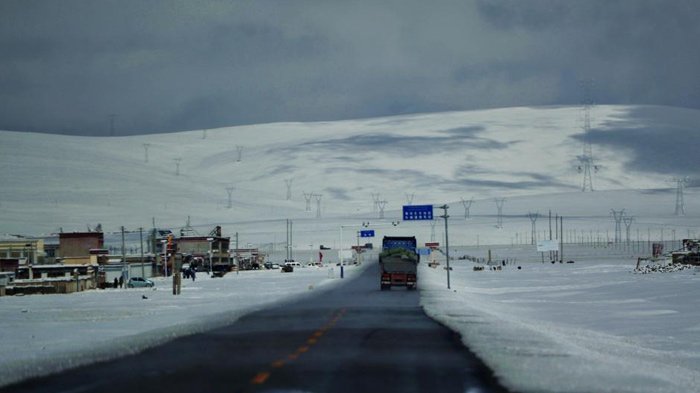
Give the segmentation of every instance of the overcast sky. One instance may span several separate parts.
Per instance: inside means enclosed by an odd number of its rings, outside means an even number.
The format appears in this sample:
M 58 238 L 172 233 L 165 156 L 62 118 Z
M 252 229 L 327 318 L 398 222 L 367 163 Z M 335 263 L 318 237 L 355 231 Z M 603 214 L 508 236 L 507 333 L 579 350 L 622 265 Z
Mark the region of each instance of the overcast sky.
M 262 122 L 331 120 L 411 113 L 527 105 L 579 104 L 583 97 L 580 80 L 594 79 L 593 98 L 598 103 L 625 104 L 656 104 L 700 108 L 700 1 L 640 0 L 533 1 L 529 0 L 437 1 L 416 0 L 318 1 L 73 0 L 1 0 L 0 5 L 0 129 L 88 135 L 110 135 L 110 114 L 115 114 L 115 135 L 123 135 L 209 128 Z

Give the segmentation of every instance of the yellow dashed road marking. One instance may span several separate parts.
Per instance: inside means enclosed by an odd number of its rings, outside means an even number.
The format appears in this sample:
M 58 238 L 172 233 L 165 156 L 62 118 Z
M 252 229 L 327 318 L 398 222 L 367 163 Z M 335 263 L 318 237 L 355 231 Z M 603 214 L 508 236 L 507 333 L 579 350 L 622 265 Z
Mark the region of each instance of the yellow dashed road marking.
M 270 374 L 269 372 L 261 372 L 257 374 L 251 381 L 252 384 L 262 384 L 269 378 Z
M 319 338 L 324 335 L 326 331 L 332 328 L 345 313 L 345 309 L 340 310 L 334 317 L 321 328 L 312 334 L 312 336 L 307 340 L 307 344 L 312 345 L 317 343 Z M 269 371 L 263 371 L 254 376 L 250 383 L 253 384 L 263 384 L 267 381 L 271 374 Z M 297 360 L 301 354 L 302 354 L 310 350 L 310 346 L 306 345 L 298 348 L 295 353 L 287 355 L 287 360 L 292 361 Z M 286 364 L 285 360 L 280 359 L 271 363 L 271 368 L 281 368 Z
M 278 360 L 270 364 L 274 368 L 279 368 L 283 366 L 284 366 L 285 362 L 282 360 Z

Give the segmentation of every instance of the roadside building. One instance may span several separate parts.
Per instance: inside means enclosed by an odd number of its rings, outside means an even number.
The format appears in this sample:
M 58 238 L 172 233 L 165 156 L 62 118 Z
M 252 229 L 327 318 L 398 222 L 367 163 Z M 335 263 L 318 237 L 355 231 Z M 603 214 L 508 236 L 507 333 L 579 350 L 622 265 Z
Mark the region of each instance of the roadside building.
M 20 239 L 4 240 L 0 240 L 0 259 L 5 260 L 15 260 L 20 264 L 36 264 L 43 263 L 45 255 L 44 248 L 44 239 L 38 239 L 18 238 Z
M 59 233 L 59 246 L 57 256 L 57 260 L 65 264 L 97 264 L 100 253 L 92 250 L 104 250 L 104 234 L 101 232 L 74 232 L 70 233 Z

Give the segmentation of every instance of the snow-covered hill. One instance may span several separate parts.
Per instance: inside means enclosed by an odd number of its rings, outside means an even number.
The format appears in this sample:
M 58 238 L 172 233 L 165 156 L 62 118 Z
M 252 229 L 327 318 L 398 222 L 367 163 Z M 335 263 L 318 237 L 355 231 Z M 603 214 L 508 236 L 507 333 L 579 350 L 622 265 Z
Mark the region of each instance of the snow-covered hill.
M 334 227 L 334 236 L 314 235 L 320 243 L 337 240 L 337 225 L 379 219 L 371 194 L 386 202 L 385 220 L 398 220 L 408 194 L 414 194 L 413 204 L 451 204 L 450 214 L 456 218 L 464 213 L 460 199 L 475 198 L 470 213 L 492 228 L 497 210 L 492 198 L 507 198 L 503 214 L 521 218 L 530 211 L 544 213 L 550 209 L 564 215 L 608 216 L 610 209 L 627 208 L 631 213 L 672 216 L 675 198 L 672 177 L 691 174 L 698 167 L 687 143 L 700 119 L 700 111 L 665 107 L 623 106 L 598 106 L 593 109 L 590 138 L 596 163 L 602 168 L 593 178 L 594 193 L 580 193 L 583 177 L 576 169 L 582 150 L 581 107 L 513 108 L 413 115 L 332 122 L 266 124 L 153 135 L 109 138 L 64 136 L 32 133 L 0 132 L 0 216 L 0 233 L 44 233 L 81 230 L 101 222 L 106 231 L 114 231 L 123 225 L 129 229 L 156 226 L 180 228 L 190 215 L 192 224 L 205 231 L 221 223 L 226 233 L 240 232 L 248 242 L 277 241 L 285 236 L 273 234 L 278 239 L 261 239 L 270 234 L 284 231 L 286 217 L 299 221 L 299 230 L 326 232 Z M 303 193 L 321 194 L 321 220 L 316 219 L 317 204 L 313 197 L 308 211 Z M 686 197 L 687 212 L 700 211 L 694 189 L 690 188 Z M 292 180 L 292 199 L 287 201 L 285 180 Z M 229 209 L 227 187 L 234 187 Z

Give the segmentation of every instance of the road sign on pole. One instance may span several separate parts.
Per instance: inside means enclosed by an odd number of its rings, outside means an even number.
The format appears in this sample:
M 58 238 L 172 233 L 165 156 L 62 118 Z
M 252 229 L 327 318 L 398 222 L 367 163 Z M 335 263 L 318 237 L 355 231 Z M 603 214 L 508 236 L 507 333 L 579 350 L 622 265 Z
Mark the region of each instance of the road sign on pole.
M 375 231 L 373 230 L 361 230 L 360 233 L 360 237 L 365 238 L 370 238 L 375 236 Z
M 403 220 L 407 221 L 412 220 L 433 220 L 433 205 L 403 205 Z

